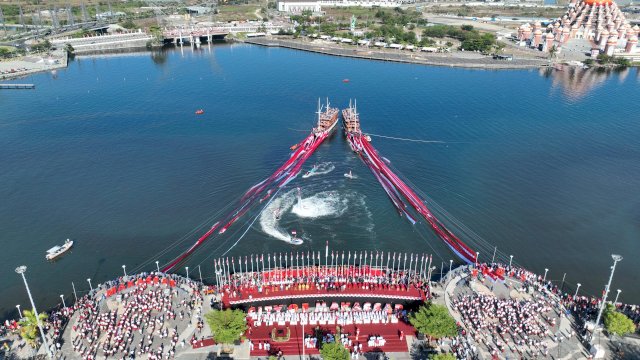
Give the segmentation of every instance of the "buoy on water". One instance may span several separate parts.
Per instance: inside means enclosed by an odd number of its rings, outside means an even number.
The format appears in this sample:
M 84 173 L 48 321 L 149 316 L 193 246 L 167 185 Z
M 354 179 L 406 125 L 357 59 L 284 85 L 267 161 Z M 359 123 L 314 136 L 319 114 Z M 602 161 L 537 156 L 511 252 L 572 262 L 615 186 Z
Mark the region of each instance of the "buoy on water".
M 204 110 L 203 109 L 199 109 L 195 111 L 196 116 L 197 115 L 201 115 L 204 114 Z
M 350 81 L 350 80 L 346 78 L 342 80 L 344 84 L 345 83 L 349 83 Z

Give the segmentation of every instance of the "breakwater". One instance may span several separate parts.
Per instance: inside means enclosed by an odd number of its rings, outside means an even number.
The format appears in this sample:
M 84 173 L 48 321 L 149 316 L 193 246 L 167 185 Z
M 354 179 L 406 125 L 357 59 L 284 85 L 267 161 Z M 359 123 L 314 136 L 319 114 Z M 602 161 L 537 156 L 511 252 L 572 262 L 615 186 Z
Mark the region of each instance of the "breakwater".
M 344 47 L 328 42 L 315 41 L 311 42 L 302 40 L 267 38 L 252 38 L 244 40 L 245 43 L 270 47 L 279 47 L 336 56 L 372 60 L 419 64 L 435 66 L 492 69 L 522 69 L 537 68 L 548 66 L 548 61 L 541 59 L 524 59 L 500 60 L 474 53 L 430 53 L 380 49 L 368 47 L 352 46 Z

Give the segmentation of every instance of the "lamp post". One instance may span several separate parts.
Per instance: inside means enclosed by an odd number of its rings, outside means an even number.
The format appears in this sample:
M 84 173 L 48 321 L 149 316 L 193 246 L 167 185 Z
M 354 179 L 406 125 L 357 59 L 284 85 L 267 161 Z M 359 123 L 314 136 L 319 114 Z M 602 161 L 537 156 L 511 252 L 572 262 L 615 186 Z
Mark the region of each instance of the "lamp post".
M 202 276 L 201 269 L 200 265 L 198 265 L 198 268 L 200 280 L 201 284 L 203 284 L 203 280 Z
M 72 286 L 74 295 L 75 302 L 77 302 L 78 301 L 77 296 L 77 295 L 75 287 L 74 282 L 72 282 Z
M 478 264 L 479 252 L 476 252 L 476 260 L 475 258 L 476 267 L 478 267 Z
M 543 279 L 543 284 L 546 280 L 547 273 L 549 269 L 547 268 L 545 268 L 545 273 Z
M 66 305 L 64 299 L 64 295 L 62 294 L 61 293 L 60 297 L 62 301 L 63 307 L 64 308 L 66 308 Z
M 18 304 L 17 306 L 16 304 L 16 307 L 18 311 L 20 319 L 24 318 L 23 317 L 20 307 L 22 307 Z
M 125 277 L 127 277 L 126 269 L 126 265 L 122 265 L 124 276 Z
M 452 266 L 453 260 L 450 260 L 449 272 L 450 274 L 452 270 Z
M 614 304 L 615 307 L 615 305 L 618 301 L 619 296 L 622 290 L 621 289 L 617 289 L 617 293 L 613 304 Z
M 605 291 L 596 320 L 594 330 L 594 335 L 599 323 L 603 312 L 608 294 L 609 293 L 612 280 L 615 270 L 617 263 L 623 259 L 621 255 L 612 254 L 612 259 L 615 261 L 611 269 L 610 277 L 607 285 Z M 591 340 L 593 341 L 594 337 L 592 335 Z
M 93 291 L 93 288 L 91 283 L 91 279 L 89 278 L 87 278 L 87 280 L 90 286 L 90 290 Z
M 189 278 L 189 267 L 187 267 L 189 266 L 185 267 L 186 271 L 186 277 Z
M 36 307 L 27 282 L 26 278 L 24 274 L 27 268 L 26 266 L 20 266 L 15 269 L 15 272 L 22 276 L 32 307 L 40 333 L 43 342 L 43 346 L 44 346 L 48 356 L 51 360 L 52 356 L 42 326 Z
M 513 255 L 510 255 L 509 269 L 510 268 L 511 269 L 513 257 Z
M 159 261 L 155 261 L 157 269 L 158 274 L 160 271 L 159 265 Z
M 574 295 L 574 298 L 577 297 L 578 292 L 580 287 L 581 287 L 581 283 L 577 283 L 577 288 Z

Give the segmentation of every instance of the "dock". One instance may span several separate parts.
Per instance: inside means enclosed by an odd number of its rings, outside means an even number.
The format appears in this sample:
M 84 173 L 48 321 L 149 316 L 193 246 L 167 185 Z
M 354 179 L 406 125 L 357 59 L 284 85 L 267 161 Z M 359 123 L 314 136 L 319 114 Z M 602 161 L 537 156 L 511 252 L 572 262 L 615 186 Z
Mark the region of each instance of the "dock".
M 35 85 L 33 84 L 0 84 L 0 90 L 5 89 L 35 89 Z

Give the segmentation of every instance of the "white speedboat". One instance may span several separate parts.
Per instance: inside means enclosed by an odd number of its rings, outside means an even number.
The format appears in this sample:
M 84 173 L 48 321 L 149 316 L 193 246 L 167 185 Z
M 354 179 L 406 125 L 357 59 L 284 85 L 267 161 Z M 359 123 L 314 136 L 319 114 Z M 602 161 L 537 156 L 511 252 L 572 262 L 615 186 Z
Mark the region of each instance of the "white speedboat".
M 46 251 L 46 256 L 45 256 L 47 260 L 52 260 L 61 255 L 69 250 L 70 250 L 74 243 L 74 242 L 69 239 L 68 238 L 62 246 L 55 246 Z
M 288 242 L 293 245 L 300 245 L 304 242 L 303 241 L 301 238 L 297 237 L 297 232 L 296 230 L 292 230 L 290 238 Z

